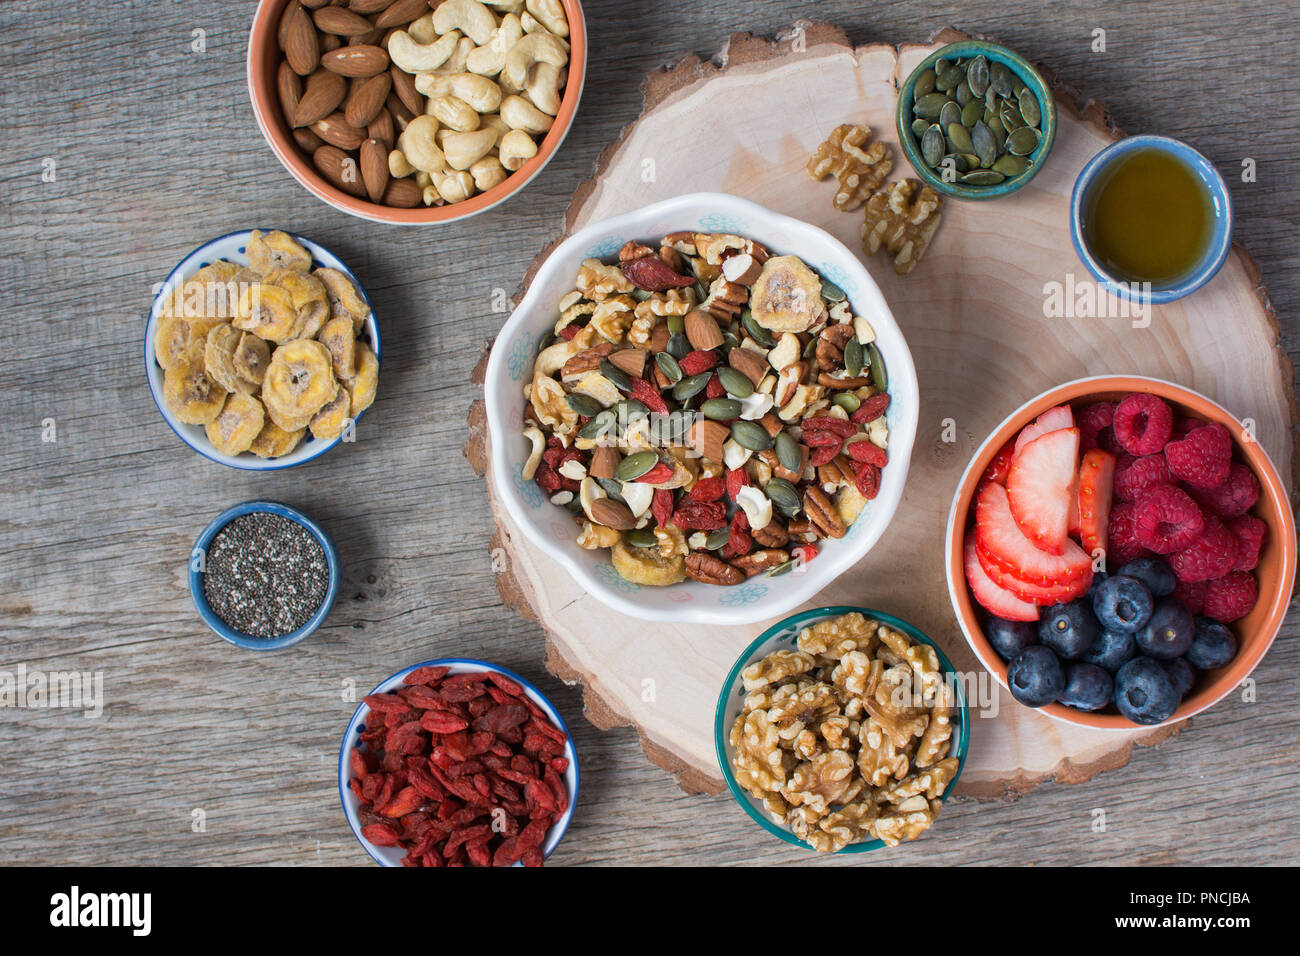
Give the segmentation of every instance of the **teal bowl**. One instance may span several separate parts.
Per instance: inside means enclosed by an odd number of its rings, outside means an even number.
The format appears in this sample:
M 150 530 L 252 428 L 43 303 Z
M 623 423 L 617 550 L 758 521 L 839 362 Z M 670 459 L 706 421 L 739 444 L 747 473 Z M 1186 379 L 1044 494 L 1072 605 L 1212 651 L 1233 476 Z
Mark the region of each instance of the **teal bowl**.
M 1048 84 L 1031 64 L 1013 51 L 994 43 L 977 39 L 969 39 L 952 43 L 937 50 L 920 62 L 901 86 L 897 99 L 896 122 L 897 133 L 901 147 L 919 179 L 943 195 L 962 200 L 987 200 L 1005 196 L 1018 190 L 1033 178 L 1044 164 L 1053 146 L 1057 128 L 1057 112 L 1054 97 Z M 913 119 L 914 89 L 919 76 L 941 58 L 952 60 L 972 57 L 982 54 L 990 61 L 1002 63 L 1035 94 L 1040 107 L 1041 117 L 1039 127 L 1042 135 L 1038 147 L 1027 157 L 1031 163 L 1023 173 L 995 185 L 981 186 L 946 181 L 926 165 L 920 154 L 920 144 L 909 129 Z
M 952 719 L 952 734 L 949 755 L 958 757 L 958 769 L 941 800 L 945 803 L 954 790 L 964 768 L 969 742 L 969 710 L 961 676 L 938 645 L 914 626 L 889 614 L 865 607 L 833 606 L 808 610 L 784 619 L 762 633 L 738 658 L 723 683 L 715 713 L 715 745 L 716 755 L 727 787 L 737 803 L 755 823 L 769 833 L 790 844 L 816 852 L 808 843 L 800 839 L 788 828 L 773 821 L 763 808 L 733 777 L 729 731 L 741 709 L 746 695 L 740 675 L 745 667 L 778 649 L 794 649 L 800 630 L 823 620 L 854 612 L 883 623 L 905 634 L 914 641 L 934 647 L 942 670 L 955 692 L 957 707 Z M 881 839 L 848 844 L 837 853 L 842 854 L 864 853 L 887 846 Z

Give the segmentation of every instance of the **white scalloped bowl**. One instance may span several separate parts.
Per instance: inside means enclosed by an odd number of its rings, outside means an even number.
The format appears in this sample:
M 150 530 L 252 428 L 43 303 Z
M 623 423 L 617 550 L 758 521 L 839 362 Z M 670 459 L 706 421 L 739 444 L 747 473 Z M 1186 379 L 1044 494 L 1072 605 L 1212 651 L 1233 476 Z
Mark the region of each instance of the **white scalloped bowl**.
M 726 194 L 696 193 L 676 197 L 585 227 L 559 245 L 539 268 L 526 294 L 497 337 L 490 356 L 485 387 L 493 488 L 529 541 L 561 566 L 582 588 L 613 609 L 641 620 L 739 625 L 782 616 L 812 598 L 870 551 L 890 523 L 902 496 L 918 422 L 919 393 L 915 370 L 905 339 L 876 283 L 854 253 L 822 229 L 771 211 L 755 203 Z M 614 570 L 605 551 L 584 551 L 575 543 L 577 528 L 566 510 L 551 504 L 536 485 L 520 477 L 530 446 L 521 433 L 525 402 L 522 389 L 529 379 L 540 339 L 555 325 L 560 298 L 572 289 L 582 259 L 612 257 L 627 240 L 657 238 L 678 230 L 734 233 L 759 241 L 774 254 L 795 254 L 846 292 L 855 312 L 871 321 L 888 372 L 891 403 L 887 415 L 890 462 L 883 470 L 882 487 L 842 539 L 822 541 L 819 555 L 797 572 L 773 578 L 758 576 L 733 587 L 718 587 L 690 581 L 662 588 L 640 586 L 623 580 Z

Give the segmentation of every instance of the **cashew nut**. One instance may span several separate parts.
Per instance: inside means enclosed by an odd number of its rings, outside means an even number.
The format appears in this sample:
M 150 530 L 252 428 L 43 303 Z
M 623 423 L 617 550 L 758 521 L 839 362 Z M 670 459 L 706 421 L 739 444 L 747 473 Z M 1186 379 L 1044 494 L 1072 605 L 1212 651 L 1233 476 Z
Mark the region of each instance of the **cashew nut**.
M 458 171 L 444 176 L 436 182 L 437 189 L 440 196 L 449 203 L 461 202 L 469 198 L 474 193 L 474 182 L 472 177 L 468 172 Z
M 510 127 L 502 120 L 499 114 L 494 113 L 492 114 L 485 114 L 480 116 L 480 128 L 489 128 L 495 131 L 497 135 L 497 142 L 499 143 L 504 135 L 510 131 Z
M 526 482 L 532 480 L 540 463 L 545 447 L 545 437 L 539 428 L 534 424 L 530 424 L 523 429 L 523 435 L 531 442 L 532 448 L 529 456 L 524 463 L 521 472 L 521 479 Z
M 411 175 L 416 172 L 415 166 L 411 165 L 402 151 L 398 149 L 393 149 L 388 156 L 388 164 L 390 175 L 394 178 L 400 179 Z
M 465 72 L 469 54 L 476 49 L 474 42 L 469 37 L 461 36 L 451 56 L 444 64 L 433 71 L 436 74 L 453 74 Z
M 422 200 L 426 206 L 441 206 L 447 204 L 438 192 L 437 187 L 431 182 L 422 188 Z M 427 176 L 430 174 L 423 174 Z
M 444 168 L 446 164 L 444 153 L 438 146 L 435 138 L 438 128 L 438 119 L 427 114 L 413 118 L 398 140 L 397 146 L 410 164 L 418 170 L 429 172 L 435 172 Z
M 499 184 L 507 178 L 508 174 L 497 157 L 485 156 L 472 164 L 469 170 L 479 191 L 485 192 Z
M 415 83 L 417 90 L 427 96 L 452 95 L 466 103 L 480 114 L 494 113 L 498 111 L 502 102 L 502 91 L 499 85 L 491 79 L 471 73 L 461 73 L 448 75 L 428 73 L 416 77 Z
M 434 27 L 441 35 L 457 29 L 472 39 L 476 45 L 481 46 L 488 43 L 497 25 L 496 18 L 490 9 L 478 0 L 444 0 L 434 12 Z
M 538 150 L 536 142 L 525 132 L 516 129 L 512 129 L 501 137 L 499 148 L 499 158 L 502 165 L 505 169 L 512 172 L 517 170 L 528 160 L 537 154 Z
M 447 93 L 429 99 L 426 109 L 427 113 L 436 117 L 442 125 L 455 131 L 466 132 L 478 129 L 480 125 L 480 114 L 463 101 Z
M 536 64 L 527 86 L 527 95 L 533 104 L 544 113 L 554 116 L 558 114 L 562 98 L 560 90 L 560 69 L 548 63 Z
M 433 24 L 433 11 L 431 10 L 406 26 L 406 31 L 420 44 L 430 44 L 438 40 L 438 33 Z
M 467 170 L 476 162 L 487 154 L 496 142 L 496 133 L 491 130 L 477 130 L 472 132 L 452 132 L 443 139 L 443 148 L 446 162 L 452 169 L 460 171 Z M 471 187 L 473 183 L 472 177 L 465 177 L 470 180 Z
M 526 0 L 527 11 L 549 31 L 559 37 L 567 37 L 569 33 L 569 27 L 560 0 Z
M 472 51 L 466 60 L 466 68 L 469 72 L 486 76 L 496 76 L 503 69 L 508 53 L 518 41 L 522 39 L 524 33 L 519 17 L 511 12 L 503 18 L 491 41 L 487 44 Z
M 534 64 L 544 62 L 559 68 L 567 64 L 569 56 L 562 42 L 551 33 L 535 33 L 526 35 L 509 50 L 501 75 L 503 84 L 509 91 L 520 91 L 526 87 Z
M 433 70 L 448 60 L 461 37 L 459 33 L 448 33 L 432 43 L 422 45 L 406 30 L 398 30 L 389 38 L 388 50 L 391 61 L 401 69 L 412 74 Z
M 500 104 L 500 112 L 502 119 L 514 130 L 520 130 L 532 134 L 545 133 L 553 124 L 554 118 L 547 115 L 521 96 L 511 95 Z
M 524 10 L 525 6 L 524 0 L 481 0 L 486 5 L 509 14 L 517 14 Z

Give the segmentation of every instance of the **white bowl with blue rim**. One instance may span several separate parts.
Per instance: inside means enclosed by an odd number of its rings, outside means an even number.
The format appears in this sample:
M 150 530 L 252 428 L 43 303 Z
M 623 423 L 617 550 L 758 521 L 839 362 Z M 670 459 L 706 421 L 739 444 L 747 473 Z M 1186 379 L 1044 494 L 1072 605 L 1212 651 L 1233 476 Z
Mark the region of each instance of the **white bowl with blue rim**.
M 420 667 L 449 667 L 449 675 L 477 672 L 491 672 L 499 674 L 520 685 L 526 694 L 566 736 L 564 756 L 568 761 L 568 768 L 562 776 L 568 797 L 568 807 L 548 831 L 542 847 L 545 856 L 549 857 L 564 836 L 572 820 L 579 792 L 580 775 L 576 751 L 567 725 L 554 705 L 531 683 L 509 669 L 480 660 L 468 658 L 442 658 L 422 662 L 398 671 L 374 687 L 367 695 L 393 692 L 402 686 L 406 677 Z M 356 709 L 346 729 L 340 749 L 338 764 L 338 785 L 340 798 L 347 821 L 356 839 L 375 862 L 383 867 L 400 867 L 407 850 L 402 847 L 378 846 L 363 837 L 360 819 L 360 801 L 349 785 L 351 770 L 349 757 L 353 749 L 366 749 L 360 738 L 371 712 L 363 700 Z
M 1069 218 L 1071 241 L 1080 260 L 1095 280 L 1112 295 L 1125 299 L 1146 301 L 1152 304 L 1165 304 L 1184 297 L 1198 290 L 1213 278 L 1225 262 L 1231 246 L 1233 215 L 1230 193 L 1223 178 L 1211 161 L 1189 145 L 1173 138 L 1155 135 L 1136 135 L 1123 138 L 1098 152 L 1082 169 L 1073 187 Z M 1185 274 L 1171 281 L 1153 285 L 1148 295 L 1140 284 L 1113 274 L 1094 254 L 1089 245 L 1086 226 L 1086 208 L 1090 192 L 1114 163 L 1137 150 L 1158 150 L 1167 153 L 1184 164 L 1206 191 L 1212 217 L 1211 237 L 1199 261 Z
M 497 337 L 490 356 L 485 385 L 493 487 L 510 516 L 532 544 L 561 566 L 582 588 L 613 609 L 637 619 L 687 623 L 748 624 L 787 613 L 813 597 L 867 554 L 880 539 L 901 501 L 918 423 L 919 392 L 915 369 L 904 337 L 880 290 L 858 257 L 826 231 L 729 194 L 697 193 L 672 198 L 585 227 L 556 247 L 538 270 L 526 294 Z M 855 314 L 865 316 L 872 325 L 887 371 L 891 402 L 885 418 L 889 431 L 889 463 L 883 470 L 879 495 L 867 504 L 844 538 L 819 541 L 820 554 L 797 572 L 770 578 L 761 575 L 729 588 L 688 581 L 665 587 L 639 586 L 617 575 L 605 550 L 587 551 L 575 544 L 578 530 L 566 510 L 550 503 L 536 484 L 520 477 L 531 447 L 523 435 L 524 387 L 530 380 L 538 344 L 559 318 L 558 301 L 572 289 L 580 263 L 587 258 L 609 259 L 629 240 L 655 240 L 681 230 L 731 233 L 758 241 L 774 255 L 794 254 L 845 292 Z
M 188 581 L 193 602 L 202 620 L 214 633 L 231 644 L 247 649 L 265 651 L 282 649 L 301 642 L 319 628 L 332 608 L 337 596 L 341 579 L 341 566 L 337 549 L 331 537 L 316 521 L 301 511 L 279 502 L 258 500 L 241 503 L 225 510 L 210 522 L 195 542 L 190 555 Z M 319 607 L 305 623 L 293 632 L 273 638 L 262 638 L 241 633 L 230 626 L 213 611 L 206 599 L 204 572 L 207 552 L 215 536 L 234 519 L 253 513 L 272 514 L 294 521 L 306 529 L 323 549 L 328 569 L 328 579 L 326 593 Z
M 941 648 L 925 634 L 909 623 L 886 613 L 867 608 L 852 606 L 832 606 L 808 610 L 781 621 L 766 630 L 739 656 L 723 683 L 715 711 L 715 752 L 728 790 L 745 813 L 764 830 L 789 844 L 813 851 L 812 846 L 795 835 L 787 825 L 775 822 L 761 803 L 735 780 L 732 763 L 734 752 L 730 742 L 730 731 L 741 711 L 747 695 L 741 675 L 745 668 L 777 650 L 796 650 L 798 634 L 804 629 L 820 622 L 856 612 L 871 620 L 876 620 L 908 636 L 914 642 L 934 647 L 947 685 L 952 688 L 957 703 L 951 716 L 951 734 L 948 756 L 958 757 L 957 771 L 940 799 L 945 802 L 954 790 L 965 764 L 970 736 L 970 716 L 963 681 Z M 837 852 L 841 854 L 864 853 L 887 846 L 881 839 L 850 843 Z
M 329 440 L 316 439 L 308 430 L 295 450 L 278 458 L 262 459 L 248 451 L 232 457 L 218 451 L 207 438 L 204 426 L 181 423 L 168 407 L 163 397 L 164 370 L 158 363 L 153 345 L 156 329 L 166 298 L 174 295 L 200 268 L 223 259 L 244 267 L 248 265 L 246 246 L 253 229 L 234 232 L 205 242 L 190 253 L 174 268 L 156 294 L 146 323 L 144 339 L 144 359 L 150 390 L 157 408 L 171 429 L 192 449 L 211 461 L 243 470 L 268 471 L 292 467 L 314 459 L 343 441 L 343 435 Z M 312 255 L 312 269 L 324 267 L 336 269 L 348 278 L 371 311 L 358 338 L 370 346 L 382 368 L 379 331 L 373 305 L 363 284 L 338 256 L 322 246 L 301 236 L 289 234 Z M 261 229 L 265 233 L 275 230 Z

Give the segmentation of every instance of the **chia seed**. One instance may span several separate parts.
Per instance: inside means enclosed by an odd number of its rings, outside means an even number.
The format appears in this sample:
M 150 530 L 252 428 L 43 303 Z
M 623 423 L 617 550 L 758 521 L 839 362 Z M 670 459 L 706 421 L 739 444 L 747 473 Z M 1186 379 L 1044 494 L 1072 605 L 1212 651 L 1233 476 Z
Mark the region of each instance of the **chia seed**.
M 205 558 L 204 591 L 208 606 L 229 628 L 253 638 L 276 638 L 290 633 L 303 626 L 321 606 L 328 588 L 329 568 L 324 549 L 314 535 L 297 521 L 265 512 L 254 512 L 231 520 L 212 539 Z

